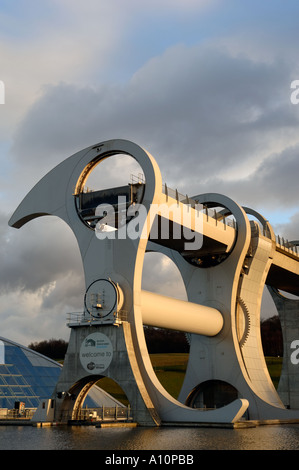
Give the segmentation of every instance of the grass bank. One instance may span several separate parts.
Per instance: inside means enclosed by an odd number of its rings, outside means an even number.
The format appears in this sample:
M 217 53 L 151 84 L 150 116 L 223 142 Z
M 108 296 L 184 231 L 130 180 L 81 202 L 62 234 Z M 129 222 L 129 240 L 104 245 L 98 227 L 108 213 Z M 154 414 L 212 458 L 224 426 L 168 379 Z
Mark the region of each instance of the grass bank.
M 153 367 L 158 379 L 163 387 L 175 398 L 179 398 L 178 397 L 184 378 L 188 360 L 188 353 L 173 353 L 169 354 L 154 354 L 150 355 Z M 113 381 L 107 378 L 103 378 L 98 383 L 98 385 L 121 402 L 127 405 L 128 402 L 121 388 Z M 282 357 L 265 357 L 267 365 L 272 380 L 275 387 L 278 385 L 282 364 Z

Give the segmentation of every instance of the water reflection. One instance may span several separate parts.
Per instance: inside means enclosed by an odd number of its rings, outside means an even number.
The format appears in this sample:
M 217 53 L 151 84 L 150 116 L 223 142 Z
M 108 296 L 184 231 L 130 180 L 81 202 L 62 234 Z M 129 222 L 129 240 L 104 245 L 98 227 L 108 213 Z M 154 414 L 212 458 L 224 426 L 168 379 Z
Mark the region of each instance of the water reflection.
M 28 426 L 23 427 L 5 426 L 0 426 L 0 450 L 7 450 L 177 450 L 286 450 L 299 450 L 299 425 L 284 425 L 282 426 L 264 426 L 248 429 L 183 428 L 110 428 L 100 429 L 92 426 L 84 427 L 54 427 L 36 428 Z

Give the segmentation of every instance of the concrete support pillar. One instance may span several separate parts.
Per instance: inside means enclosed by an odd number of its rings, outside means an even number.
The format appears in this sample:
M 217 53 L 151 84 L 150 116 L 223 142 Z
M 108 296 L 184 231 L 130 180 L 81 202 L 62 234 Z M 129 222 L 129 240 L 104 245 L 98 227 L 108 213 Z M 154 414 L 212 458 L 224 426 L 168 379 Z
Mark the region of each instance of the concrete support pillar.
M 89 326 L 72 328 L 69 344 L 61 374 L 52 397 L 55 402 L 55 421 L 64 422 L 71 418 L 76 419 L 76 414 L 80 409 L 85 397 L 92 385 L 102 377 L 108 377 L 116 381 L 125 393 L 130 403 L 133 419 L 139 424 L 145 426 L 156 426 L 160 424 L 160 419 L 149 396 L 136 363 L 132 341 L 130 325 L 126 321 L 117 327 L 112 325 L 100 327 Z

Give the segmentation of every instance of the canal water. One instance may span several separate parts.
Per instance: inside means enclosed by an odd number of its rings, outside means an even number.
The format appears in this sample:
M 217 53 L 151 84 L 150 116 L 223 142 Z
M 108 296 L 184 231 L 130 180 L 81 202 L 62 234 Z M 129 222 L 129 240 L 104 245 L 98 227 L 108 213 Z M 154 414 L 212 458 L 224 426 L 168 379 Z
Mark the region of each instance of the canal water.
M 167 451 L 176 453 L 180 451 L 217 450 L 299 450 L 299 424 L 289 424 L 287 425 L 274 425 L 245 429 L 189 428 L 168 427 L 154 428 L 97 428 L 93 426 L 58 426 L 41 428 L 28 426 L 0 426 L 0 450 L 85 450 L 118 451 Z

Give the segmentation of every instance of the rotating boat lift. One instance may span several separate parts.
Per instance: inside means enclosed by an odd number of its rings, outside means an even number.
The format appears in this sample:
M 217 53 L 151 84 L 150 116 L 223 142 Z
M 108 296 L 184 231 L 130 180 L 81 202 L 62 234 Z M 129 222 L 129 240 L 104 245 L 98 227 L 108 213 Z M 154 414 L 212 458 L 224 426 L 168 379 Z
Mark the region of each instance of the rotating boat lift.
M 271 271 L 277 249 L 274 233 L 269 223 L 249 208 L 243 208 L 227 197 L 214 193 L 199 195 L 189 199 L 169 190 L 162 182 L 160 170 L 154 158 L 139 146 L 126 140 L 109 140 L 89 147 L 68 158 L 43 177 L 23 200 L 9 221 L 11 227 L 19 228 L 36 217 L 54 215 L 65 221 L 73 231 L 78 243 L 84 268 L 86 291 L 84 299 L 84 312 L 76 318 L 71 317 L 68 324 L 71 330 L 68 348 L 60 377 L 45 412 L 47 421 L 63 422 L 71 416 L 76 419 L 89 389 L 103 376 L 110 377 L 122 387 L 130 403 L 134 420 L 140 425 L 158 426 L 164 423 L 234 423 L 242 417 L 249 419 L 299 419 L 299 411 L 287 409 L 272 384 L 263 355 L 260 333 L 260 309 L 263 290 Z M 178 400 L 174 399 L 162 386 L 155 375 L 147 349 L 143 325 L 183 331 L 189 335 L 190 351 L 186 375 Z M 177 265 L 185 285 L 188 301 L 179 300 L 145 291 L 141 287 L 144 258 L 147 251 L 159 252 L 168 256 Z M 84 192 L 86 180 L 97 164 L 114 155 L 130 155 L 140 164 L 146 181 L 108 190 Z M 259 222 L 249 222 L 248 214 L 254 215 Z M 166 237 L 163 228 L 166 220 L 169 229 Z M 233 225 L 227 222 L 230 215 L 234 217 Z M 213 409 L 201 409 L 208 403 Z M 297 284 L 299 272 L 294 274 Z

